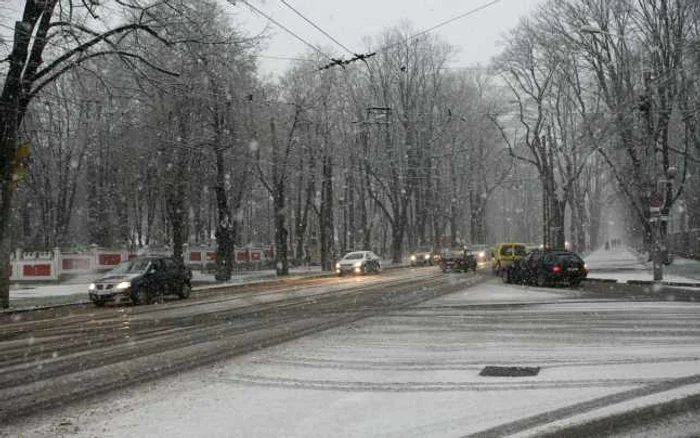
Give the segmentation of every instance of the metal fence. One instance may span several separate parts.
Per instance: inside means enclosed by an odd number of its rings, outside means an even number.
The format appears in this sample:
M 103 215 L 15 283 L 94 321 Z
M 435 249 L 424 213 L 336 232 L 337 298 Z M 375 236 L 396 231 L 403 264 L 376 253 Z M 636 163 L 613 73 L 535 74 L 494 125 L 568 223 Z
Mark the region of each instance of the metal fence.
M 93 246 L 89 250 L 81 251 L 62 251 L 58 248 L 45 252 L 25 252 L 19 249 L 11 255 L 10 264 L 10 281 L 58 280 L 61 276 L 87 274 L 108 270 L 123 262 L 141 255 L 171 253 L 167 249 L 156 251 L 152 250 L 140 252 L 106 249 Z M 274 252 L 272 248 L 246 248 L 235 249 L 234 256 L 234 270 L 256 270 L 268 267 L 274 261 Z M 183 258 L 186 264 L 195 270 L 210 271 L 214 269 L 216 261 L 216 248 L 198 248 L 185 245 L 183 249 Z

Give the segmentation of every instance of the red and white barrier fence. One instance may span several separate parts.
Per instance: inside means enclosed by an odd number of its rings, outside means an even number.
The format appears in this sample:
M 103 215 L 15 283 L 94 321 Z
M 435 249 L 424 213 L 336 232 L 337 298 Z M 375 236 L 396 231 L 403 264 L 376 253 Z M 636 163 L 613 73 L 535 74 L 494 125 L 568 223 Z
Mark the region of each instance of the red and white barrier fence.
M 63 253 L 58 247 L 49 252 L 36 252 L 26 253 L 18 250 L 11 256 L 10 265 L 10 281 L 47 280 L 58 280 L 60 275 L 76 275 L 108 270 L 125 261 L 141 255 L 127 250 L 111 250 L 103 249 L 93 246 L 91 250 L 82 253 L 70 252 Z M 203 268 L 216 262 L 216 249 L 210 248 L 190 248 L 185 244 L 183 252 L 185 263 L 193 267 Z M 260 264 L 273 259 L 274 251 L 270 248 L 247 248 L 235 250 L 234 264 Z

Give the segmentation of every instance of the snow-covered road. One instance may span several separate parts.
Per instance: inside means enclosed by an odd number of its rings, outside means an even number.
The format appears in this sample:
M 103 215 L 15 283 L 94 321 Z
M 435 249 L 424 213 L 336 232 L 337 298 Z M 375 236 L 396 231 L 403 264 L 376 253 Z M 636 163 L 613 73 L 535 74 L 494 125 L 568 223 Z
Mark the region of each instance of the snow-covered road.
M 587 300 L 566 289 L 553 290 L 503 285 L 495 278 L 484 284 L 406 309 L 374 317 L 204 368 L 114 393 L 99 400 L 87 402 L 31 419 L 4 432 L 25 437 L 64 434 L 77 437 L 108 436 L 121 437 L 164 436 L 173 437 L 290 436 L 317 437 L 338 436 L 460 436 L 487 431 L 495 435 L 541 433 L 554 420 L 560 426 L 576 421 L 578 415 L 604 415 L 626 404 L 630 407 L 699 392 L 700 305 L 692 303 Z M 480 370 L 487 365 L 542 367 L 535 377 L 481 377 Z M 547 412 L 547 421 L 532 421 Z

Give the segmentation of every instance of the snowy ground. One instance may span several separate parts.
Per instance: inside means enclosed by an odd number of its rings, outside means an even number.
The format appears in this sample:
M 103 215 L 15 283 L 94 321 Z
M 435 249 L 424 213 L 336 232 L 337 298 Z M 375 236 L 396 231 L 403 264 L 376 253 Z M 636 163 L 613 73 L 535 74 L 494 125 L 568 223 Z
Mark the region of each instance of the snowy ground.
M 570 291 L 504 285 L 494 278 L 487 283 L 410 308 L 371 318 L 174 377 L 117 392 L 105 398 L 52 413 L 5 431 L 8 436 L 140 437 L 145 436 L 191 437 L 268 436 L 314 437 L 345 436 L 426 437 L 461 436 L 495 428 L 548 412 L 559 427 L 615 412 L 700 392 L 698 385 L 669 385 L 665 391 L 646 391 L 652 385 L 697 374 L 700 355 L 700 304 L 571 300 Z M 481 377 L 478 372 L 487 365 L 540 366 L 542 371 L 535 377 Z M 552 425 L 536 424 L 525 436 L 551 431 Z M 575 411 L 583 402 L 591 402 L 596 409 Z M 574 410 L 563 417 L 556 413 L 566 406 Z M 612 403 L 602 397 L 617 397 Z
M 630 281 L 653 281 L 653 276 L 651 263 L 646 261 L 644 256 L 623 248 L 607 250 L 602 249 L 585 256 L 585 261 L 591 270 L 587 278 L 593 279 L 616 280 L 624 283 Z M 672 264 L 664 267 L 663 281 L 667 282 L 678 283 L 697 284 L 700 288 L 700 261 L 681 258 L 675 258 Z

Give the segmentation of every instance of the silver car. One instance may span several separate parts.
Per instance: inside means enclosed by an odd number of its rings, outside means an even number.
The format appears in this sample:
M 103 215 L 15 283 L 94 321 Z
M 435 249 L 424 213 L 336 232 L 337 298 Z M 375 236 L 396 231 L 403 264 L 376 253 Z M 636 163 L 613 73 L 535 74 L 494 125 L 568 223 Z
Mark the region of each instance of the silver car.
M 379 257 L 371 251 L 355 251 L 346 254 L 343 258 L 336 263 L 336 273 L 341 276 L 348 274 L 358 274 L 379 273 L 381 270 L 381 261 Z

